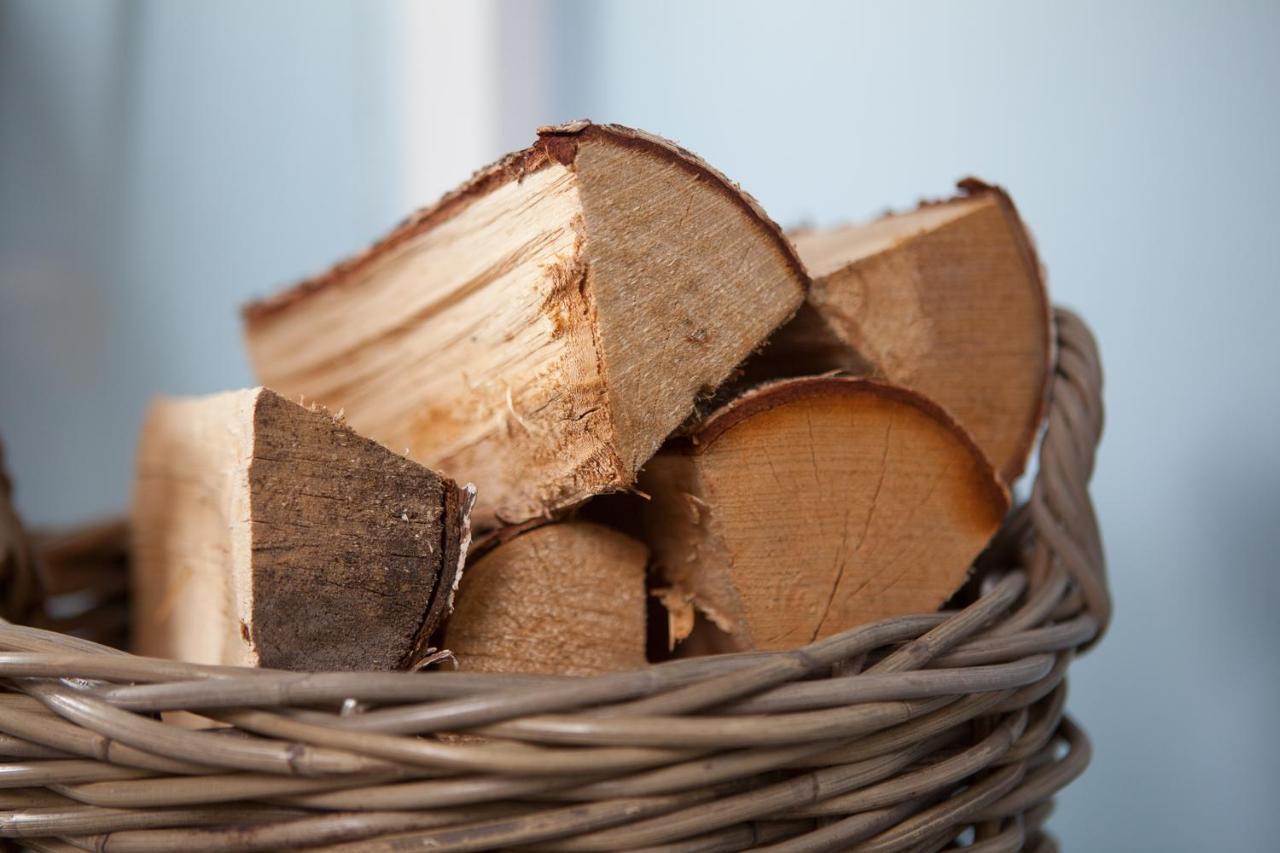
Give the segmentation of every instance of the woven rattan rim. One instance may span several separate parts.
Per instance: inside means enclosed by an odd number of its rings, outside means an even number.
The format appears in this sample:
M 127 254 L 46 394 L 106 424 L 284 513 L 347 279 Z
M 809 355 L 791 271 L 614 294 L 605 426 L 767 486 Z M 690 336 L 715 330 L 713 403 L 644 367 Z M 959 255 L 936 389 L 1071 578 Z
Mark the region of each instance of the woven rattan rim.
M 1064 712 L 1067 667 L 1074 656 L 1097 642 L 1111 615 L 1101 543 L 1087 489 L 1102 424 L 1100 364 L 1093 338 L 1075 314 L 1057 310 L 1057 364 L 1035 485 L 978 569 L 979 590 L 960 609 L 882 621 L 792 651 L 691 659 L 593 678 L 488 675 L 459 672 L 309 674 L 195 665 L 141 658 L 62 632 L 0 622 L 0 834 L 39 850 L 180 851 L 319 848 L 368 851 L 575 850 L 805 850 L 929 851 L 967 844 L 968 851 L 1054 850 L 1043 828 L 1055 793 L 1084 771 L 1090 743 Z M 119 582 L 90 574 L 52 590 L 92 589 L 118 617 Z M 228 724 L 226 729 L 196 731 L 165 711 L 190 711 Z M 9 607 L 23 581 L 4 578 Z M 94 627 L 93 609 L 75 627 Z

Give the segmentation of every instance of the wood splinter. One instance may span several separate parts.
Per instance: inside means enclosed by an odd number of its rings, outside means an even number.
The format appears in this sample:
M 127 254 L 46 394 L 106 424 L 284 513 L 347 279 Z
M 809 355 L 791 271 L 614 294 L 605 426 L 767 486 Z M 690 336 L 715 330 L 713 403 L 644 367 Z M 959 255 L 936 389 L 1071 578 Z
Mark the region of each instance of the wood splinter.
M 497 545 L 467 568 L 460 587 L 456 608 L 447 625 L 444 645 L 456 654 L 461 668 L 467 671 L 588 675 L 639 668 L 645 666 L 645 574 L 648 552 L 644 545 L 628 536 L 593 523 L 571 521 L 535 527 Z
M 973 561 L 997 529 L 1009 505 L 1008 493 L 971 439 L 942 409 L 912 391 L 867 380 L 821 377 L 778 381 L 743 396 L 717 411 L 688 439 L 674 441 L 644 468 L 640 486 L 653 497 L 644 505 L 647 534 L 660 571 L 672 586 L 687 593 L 695 607 L 725 633 L 731 649 L 790 649 L 862 624 L 897 615 L 935 610 L 963 583 Z M 688 613 L 675 613 L 688 626 Z
M 151 407 L 142 435 L 133 508 L 134 649 L 141 654 L 198 662 L 310 670 L 394 669 L 414 665 L 451 605 L 455 580 L 468 546 L 471 491 L 356 434 L 324 411 L 305 408 L 261 387 L 200 398 L 159 400 Z

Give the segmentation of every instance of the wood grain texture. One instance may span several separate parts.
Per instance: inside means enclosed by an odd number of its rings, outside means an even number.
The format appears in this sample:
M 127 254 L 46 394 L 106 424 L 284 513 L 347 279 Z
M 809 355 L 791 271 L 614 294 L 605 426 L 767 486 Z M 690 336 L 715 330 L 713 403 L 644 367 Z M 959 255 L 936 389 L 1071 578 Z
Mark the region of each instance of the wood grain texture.
M 971 434 L 1009 484 L 1023 473 L 1043 417 L 1052 357 L 1048 302 L 1042 272 L 1027 231 L 1005 191 L 971 179 L 962 183 L 963 195 L 866 224 L 795 233 L 792 238 L 814 281 L 806 305 L 746 370 L 750 380 L 841 370 L 910 387 L 941 403 Z
M 646 508 L 646 528 L 656 562 L 670 585 L 691 595 L 696 607 L 726 633 L 735 648 L 780 649 L 793 647 L 881 618 L 937 609 L 963 582 L 973 560 L 997 529 L 1008 507 L 1008 494 L 973 441 L 942 410 L 919 395 L 898 387 L 848 377 L 783 380 L 749 393 L 713 414 L 690 440 L 669 446 L 644 468 L 640 487 L 652 497 Z
M 450 607 L 455 578 L 467 547 L 469 494 L 445 478 L 358 435 L 325 412 L 300 406 L 260 388 L 201 398 L 157 401 L 151 408 L 142 435 L 132 516 L 135 596 L 134 643 L 140 653 L 206 663 L 247 664 L 289 669 L 394 669 L 413 663 Z
M 447 624 L 444 645 L 455 653 L 463 670 L 493 672 L 525 672 L 585 675 L 632 669 L 645 666 L 645 571 L 649 553 L 642 543 L 600 525 L 577 521 L 548 524 L 525 532 L 493 548 L 465 571 L 455 611 Z
M 247 341 L 261 381 L 291 397 L 301 395 L 343 412 L 354 428 L 458 479 L 476 483 L 480 495 L 475 517 L 478 530 L 552 515 L 598 494 L 630 487 L 637 469 L 692 410 L 695 398 L 716 388 L 801 303 L 807 280 L 790 245 L 750 198 L 693 155 L 647 134 L 612 125 L 579 124 L 543 130 L 536 144 L 485 170 L 433 208 L 421 212 L 371 249 L 322 277 L 245 310 Z

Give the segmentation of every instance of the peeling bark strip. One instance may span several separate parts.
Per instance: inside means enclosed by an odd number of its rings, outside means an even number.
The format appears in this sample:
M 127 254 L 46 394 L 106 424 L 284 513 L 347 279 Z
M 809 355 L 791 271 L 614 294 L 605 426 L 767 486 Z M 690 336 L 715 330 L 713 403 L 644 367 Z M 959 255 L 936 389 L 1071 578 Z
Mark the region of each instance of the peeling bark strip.
M 597 494 L 627 488 L 638 469 L 690 412 L 698 395 L 713 389 L 801 303 L 807 280 L 790 245 L 752 199 L 696 157 L 663 140 L 627 128 L 581 123 L 542 130 L 536 144 L 479 173 L 465 186 L 406 222 L 374 247 L 319 278 L 244 310 L 250 355 L 261 380 L 289 397 L 303 396 L 344 412 L 354 429 L 479 488 L 478 529 L 548 516 Z
M 395 669 L 412 663 L 449 610 L 456 576 L 467 547 L 470 494 L 444 478 L 356 434 L 327 413 L 291 403 L 271 391 L 260 388 L 199 398 L 162 400 L 152 405 L 142 435 L 133 510 L 134 564 L 134 642 L 137 653 L 205 663 L 240 664 L 308 670 Z
M 639 485 L 653 498 L 646 504 L 646 527 L 657 564 L 671 586 L 692 595 L 695 606 L 722 630 L 736 649 L 785 649 L 887 617 L 936 610 L 964 581 L 971 563 L 997 529 L 1009 505 L 1008 493 L 971 439 L 945 412 L 915 392 L 866 380 L 828 377 L 779 381 L 747 394 L 714 413 L 689 440 L 671 444 L 646 466 Z
M 639 541 L 601 526 L 582 522 L 562 522 L 533 528 L 497 545 L 466 570 L 459 592 L 457 608 L 447 624 L 445 645 L 456 654 L 463 671 L 554 673 L 570 675 L 587 675 L 645 667 L 645 570 L 649 552 Z
M 964 195 L 864 224 L 794 234 L 793 240 L 814 281 L 806 305 L 749 366 L 746 374 L 757 379 L 800 375 L 837 369 L 882 379 L 917 390 L 942 404 L 971 434 L 1009 484 L 1023 472 L 1043 418 L 1052 354 L 1048 304 L 1042 272 L 1028 233 L 1006 192 L 971 178 L 960 185 Z

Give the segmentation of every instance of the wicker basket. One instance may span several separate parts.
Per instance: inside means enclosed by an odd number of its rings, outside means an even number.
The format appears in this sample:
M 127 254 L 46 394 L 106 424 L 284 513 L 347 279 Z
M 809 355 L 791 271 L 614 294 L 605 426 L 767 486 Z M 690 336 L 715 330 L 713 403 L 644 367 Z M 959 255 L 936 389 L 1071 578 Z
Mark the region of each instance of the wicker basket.
M 1035 487 L 981 562 L 974 592 L 950 611 L 880 621 L 792 651 L 680 660 L 638 671 L 579 679 L 452 672 L 307 674 L 197 665 L 135 657 L 70 634 L 120 627 L 122 575 L 85 570 L 86 541 L 59 544 L 62 568 L 38 617 L 16 591 L 30 586 L 10 577 L 0 599 L 38 628 L 0 622 L 0 832 L 40 850 L 161 851 L 298 849 L 403 850 L 877 850 L 1054 850 L 1043 828 L 1055 793 L 1082 772 L 1089 759 L 1089 742 L 1063 711 L 1069 661 L 1099 639 L 1110 610 L 1098 529 L 1087 491 L 1102 423 L 1099 365 L 1093 339 L 1078 317 L 1057 311 L 1057 366 Z M 168 711 L 189 711 L 229 725 L 199 732 Z M 54 618 L 91 600 L 103 602 L 68 621 Z

